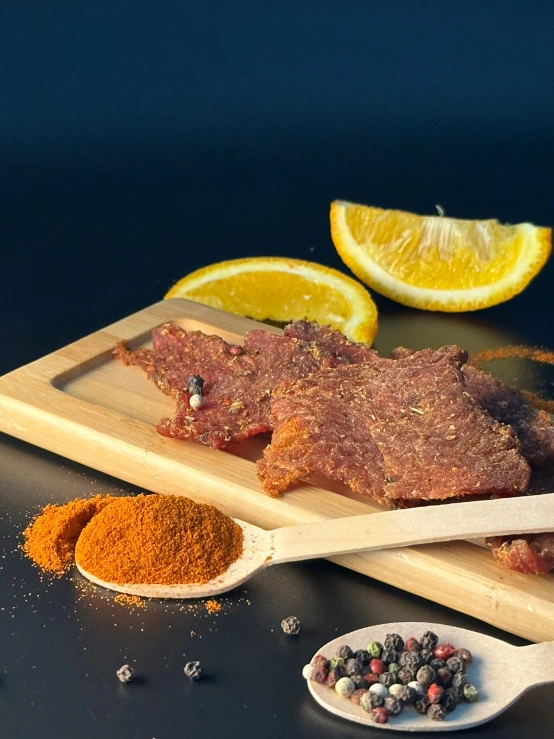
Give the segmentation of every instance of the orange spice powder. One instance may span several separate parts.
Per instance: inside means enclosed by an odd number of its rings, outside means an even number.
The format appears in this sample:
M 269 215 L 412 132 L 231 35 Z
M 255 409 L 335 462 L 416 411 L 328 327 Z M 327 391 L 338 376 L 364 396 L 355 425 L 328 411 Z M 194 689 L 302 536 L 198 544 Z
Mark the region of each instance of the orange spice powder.
M 75 544 L 82 530 L 95 515 L 117 498 L 113 496 L 106 496 L 98 495 L 88 499 L 76 499 L 62 505 L 47 505 L 35 518 L 23 533 L 25 540 L 23 551 L 41 568 L 56 575 L 61 576 L 72 564 L 74 557 Z
M 205 605 L 206 611 L 210 614 L 214 614 L 220 612 L 222 609 L 222 605 L 217 601 L 213 599 L 209 599 L 211 600 L 206 601 Z
M 140 495 L 136 497 L 117 498 L 93 518 L 80 535 L 75 550 L 76 558 L 83 569 L 103 581 L 118 584 L 132 583 L 153 584 L 205 583 L 223 573 L 242 553 L 242 529 L 233 520 L 211 505 L 197 503 L 182 496 Z
M 124 593 L 119 593 L 114 599 L 115 602 L 121 605 L 138 608 L 146 608 L 146 602 L 137 595 L 131 595 Z

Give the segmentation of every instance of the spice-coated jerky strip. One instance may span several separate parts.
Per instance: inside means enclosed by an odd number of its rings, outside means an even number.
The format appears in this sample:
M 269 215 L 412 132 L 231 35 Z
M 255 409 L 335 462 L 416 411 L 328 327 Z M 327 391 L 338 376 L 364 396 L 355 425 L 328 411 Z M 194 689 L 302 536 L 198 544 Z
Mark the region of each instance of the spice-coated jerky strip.
M 156 427 L 160 434 L 176 438 L 197 440 L 216 449 L 271 430 L 269 419 L 269 399 L 274 386 L 284 380 L 304 377 L 322 368 L 378 356 L 372 349 L 351 343 L 335 330 L 299 320 L 285 328 L 284 335 L 278 336 L 263 330 L 252 331 L 246 337 L 244 347 L 228 344 L 217 336 L 208 336 L 198 331 L 188 332 L 168 323 L 152 332 L 153 350 L 140 349 L 134 352 L 119 343 L 114 355 L 127 364 L 135 364 L 141 367 L 163 392 L 174 395 L 177 401 L 175 417 L 162 419 Z M 191 400 L 189 378 L 198 374 L 203 380 L 201 404 Z
M 526 493 L 534 494 L 548 493 L 554 491 L 554 425 L 546 412 L 534 410 L 520 391 L 511 387 L 490 375 L 470 365 L 465 365 L 462 370 L 465 378 L 468 391 L 493 418 L 500 422 L 511 426 L 520 440 L 522 453 L 531 466 L 531 476 Z M 488 539 L 487 543 L 496 559 L 509 569 L 530 574 L 543 574 L 554 569 L 554 533 L 541 533 L 540 534 L 516 537 L 496 537 Z M 414 352 L 404 348 L 399 348 L 390 354 L 394 358 L 409 357 Z
M 519 451 L 519 442 L 512 429 L 493 420 L 467 392 L 461 369 L 467 355 L 456 347 L 446 347 L 437 351 L 425 350 L 401 360 L 377 358 L 370 362 L 324 370 L 311 377 L 277 387 L 271 402 L 272 443 L 265 449 L 263 459 L 258 462 L 259 477 L 266 492 L 276 496 L 296 481 L 315 472 L 347 484 L 355 491 L 389 503 L 398 500 L 429 500 L 470 495 L 517 494 L 526 488 L 531 470 Z

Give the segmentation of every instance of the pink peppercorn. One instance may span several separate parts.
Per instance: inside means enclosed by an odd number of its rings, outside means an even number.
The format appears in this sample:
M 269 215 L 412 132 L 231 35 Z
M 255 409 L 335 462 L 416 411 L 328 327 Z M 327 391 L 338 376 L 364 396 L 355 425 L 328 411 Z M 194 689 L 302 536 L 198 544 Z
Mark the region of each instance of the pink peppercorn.
M 432 683 L 429 687 L 427 691 L 427 696 L 431 704 L 436 704 L 440 703 L 444 691 L 442 687 L 435 683 Z
M 370 714 L 371 720 L 376 723 L 383 724 L 388 723 L 388 714 L 384 707 L 379 707 L 372 710 Z
M 321 684 L 325 684 L 328 677 L 329 672 L 326 666 L 319 664 L 313 668 L 312 675 L 312 680 Z
M 371 672 L 377 675 L 380 675 L 387 671 L 387 666 L 382 660 L 378 659 L 372 659 L 369 666 L 370 666 Z
M 319 666 L 323 665 L 323 666 L 327 667 L 328 663 L 328 660 L 323 655 L 319 654 L 316 654 L 311 661 L 311 665 L 315 667 L 315 666 Z
M 445 660 L 445 661 L 454 655 L 457 649 L 452 645 L 448 643 L 444 643 L 446 644 L 441 644 L 436 647 L 433 652 L 435 658 Z
M 419 652 L 421 649 L 421 645 L 415 637 L 411 637 L 406 640 L 405 647 L 406 651 L 413 652 Z
M 242 354 L 244 350 L 242 349 L 244 348 L 239 345 L 232 345 L 229 350 L 230 354 L 234 356 L 237 356 Z
M 351 697 L 351 701 L 357 705 L 359 705 L 361 700 L 362 696 L 368 692 L 366 689 L 357 689 L 352 693 Z

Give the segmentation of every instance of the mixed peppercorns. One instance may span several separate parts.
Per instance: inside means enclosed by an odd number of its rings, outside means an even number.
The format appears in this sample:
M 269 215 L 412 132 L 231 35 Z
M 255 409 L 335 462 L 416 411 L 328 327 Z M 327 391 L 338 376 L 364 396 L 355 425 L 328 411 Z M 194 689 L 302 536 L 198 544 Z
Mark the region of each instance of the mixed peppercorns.
M 400 714 L 405 705 L 413 705 L 416 711 L 440 722 L 462 702 L 476 702 L 479 698 L 478 690 L 469 681 L 465 669 L 474 661 L 468 649 L 459 649 L 448 643 L 439 643 L 438 636 L 428 630 L 419 640 L 412 636 L 405 640 L 398 634 L 387 634 L 382 644 L 376 641 L 369 644 L 365 650 L 354 651 L 347 645 L 340 646 L 335 656 L 329 659 L 320 654 L 316 655 L 310 664 L 304 667 L 302 674 L 306 678 L 335 689 L 338 694 L 351 700 L 369 714 L 375 723 L 386 723 L 392 717 Z

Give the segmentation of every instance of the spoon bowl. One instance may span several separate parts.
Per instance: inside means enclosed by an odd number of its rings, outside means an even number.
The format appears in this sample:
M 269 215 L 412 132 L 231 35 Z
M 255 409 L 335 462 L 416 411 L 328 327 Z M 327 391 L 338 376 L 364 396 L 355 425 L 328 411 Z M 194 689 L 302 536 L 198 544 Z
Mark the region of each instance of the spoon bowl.
M 501 640 L 476 632 L 452 626 L 418 622 L 401 622 L 377 625 L 355 631 L 336 638 L 324 645 L 318 652 L 327 658 L 335 656 L 339 647 L 346 644 L 354 650 L 364 649 L 373 641 L 383 642 L 387 633 L 398 633 L 404 638 L 411 636 L 418 638 L 428 629 L 439 636 L 439 643 L 450 643 L 459 648 L 468 648 L 475 661 L 467 668 L 468 680 L 479 690 L 480 696 L 476 703 L 462 703 L 442 721 L 434 721 L 424 715 L 418 714 L 412 706 L 406 706 L 400 715 L 391 717 L 387 724 L 376 724 L 361 707 L 338 695 L 335 690 L 307 679 L 308 688 L 312 696 L 323 708 L 347 720 L 385 730 L 432 732 L 467 729 L 490 721 L 510 707 L 520 697 L 533 686 L 554 682 L 554 641 L 522 647 L 515 647 Z M 541 671 L 536 669 L 540 663 Z
M 238 519 L 233 519 L 243 530 L 243 550 L 241 555 L 223 574 L 204 583 L 170 584 L 127 583 L 123 584 L 106 582 L 87 571 L 76 561 L 77 568 L 82 575 L 92 582 L 105 588 L 119 592 L 143 597 L 156 598 L 186 599 L 211 597 L 228 591 L 240 585 L 269 564 L 272 552 L 271 543 L 271 532 L 267 532 L 260 528 Z
M 267 531 L 239 519 L 233 519 L 243 530 L 243 551 L 240 557 L 221 575 L 205 583 L 177 584 L 171 585 L 151 583 L 114 583 L 103 581 L 80 565 L 77 557 L 76 564 L 82 575 L 96 584 L 112 590 L 133 595 L 156 598 L 204 598 L 220 594 L 240 585 L 265 567 L 275 564 L 336 555 L 437 542 L 521 533 L 528 534 L 554 530 L 554 493 L 531 498 L 521 497 L 447 504 L 448 518 L 442 505 L 374 513 L 279 528 Z

